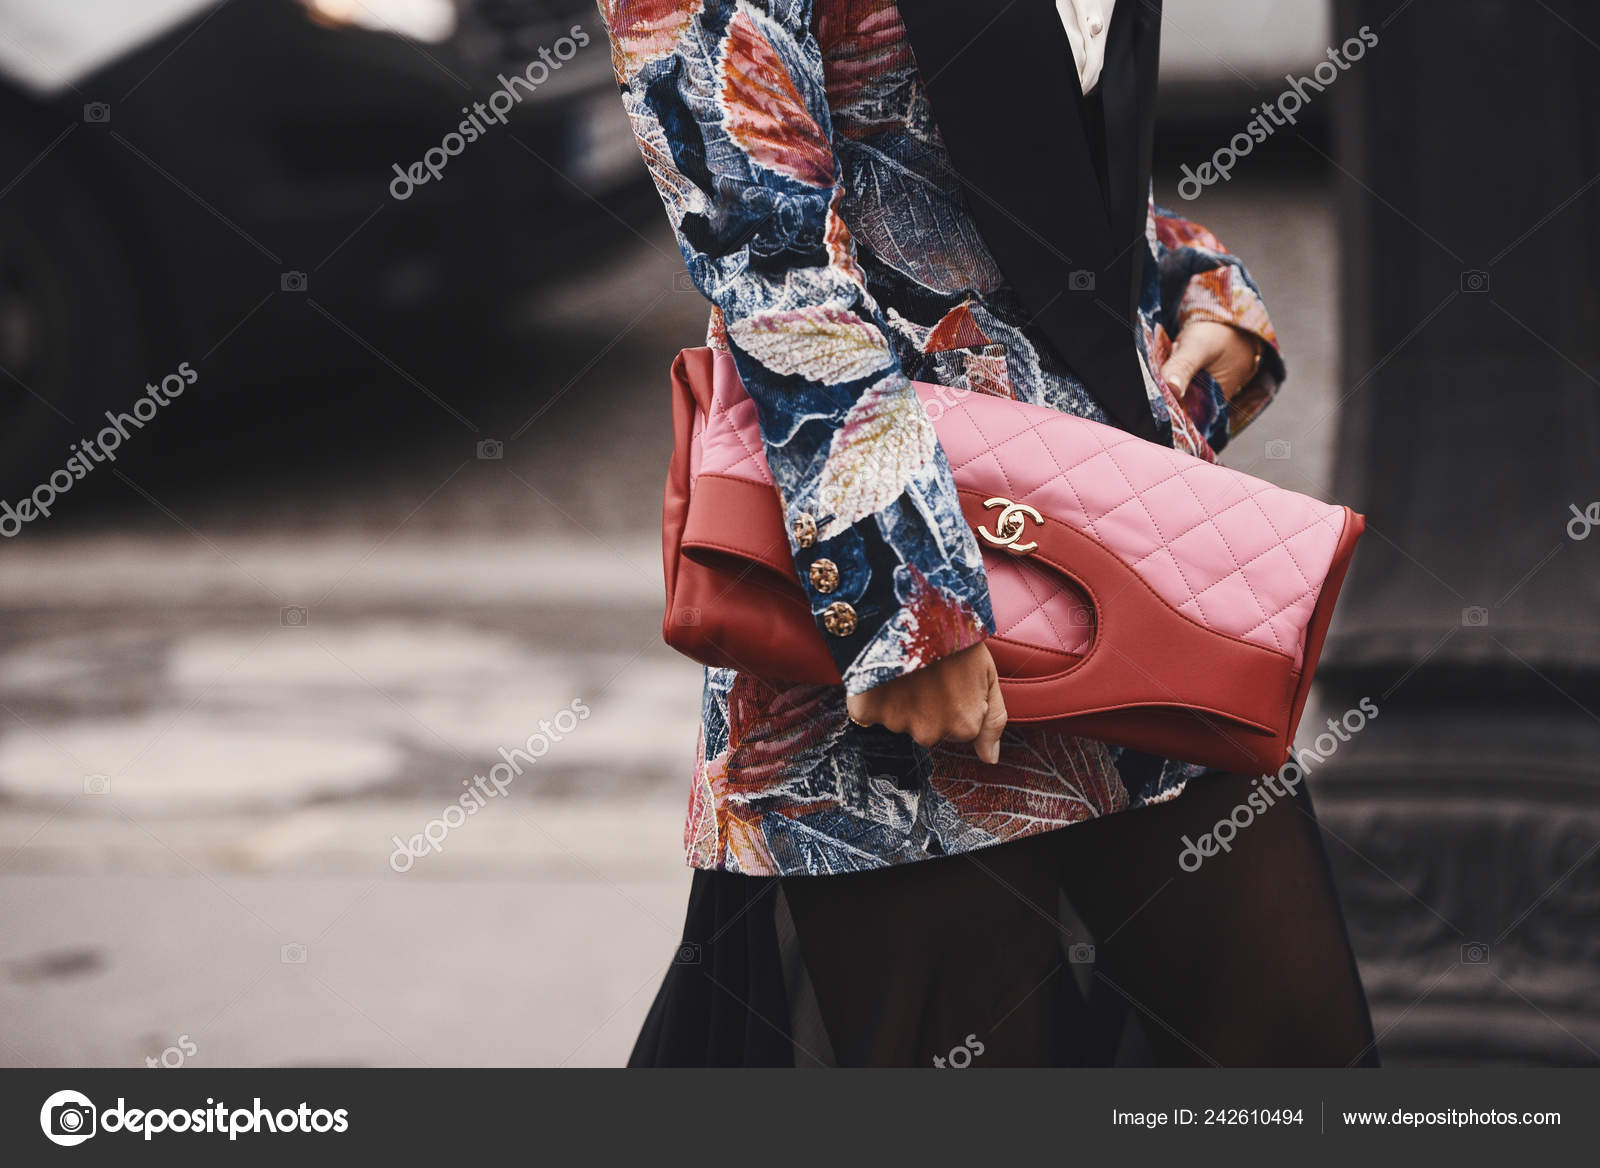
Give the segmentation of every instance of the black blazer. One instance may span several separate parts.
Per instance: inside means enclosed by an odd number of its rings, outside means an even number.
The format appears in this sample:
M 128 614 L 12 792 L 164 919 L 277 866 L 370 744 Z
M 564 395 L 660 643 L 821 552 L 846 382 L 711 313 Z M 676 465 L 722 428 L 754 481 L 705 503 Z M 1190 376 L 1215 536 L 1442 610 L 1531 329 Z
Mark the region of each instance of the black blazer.
M 1052 0 L 1011 0 L 996 14 L 964 0 L 899 0 L 898 7 L 943 138 L 965 189 L 967 203 L 995 260 L 1059 355 L 1118 425 L 1150 439 L 1155 433 L 1139 361 L 1129 335 L 1135 326 L 1150 166 L 1161 13 L 1161 0 L 1124 0 L 1113 12 L 1101 85 L 1088 102 L 1079 88 L 1067 36 Z M 1093 290 L 1082 288 L 1081 271 L 1094 274 Z

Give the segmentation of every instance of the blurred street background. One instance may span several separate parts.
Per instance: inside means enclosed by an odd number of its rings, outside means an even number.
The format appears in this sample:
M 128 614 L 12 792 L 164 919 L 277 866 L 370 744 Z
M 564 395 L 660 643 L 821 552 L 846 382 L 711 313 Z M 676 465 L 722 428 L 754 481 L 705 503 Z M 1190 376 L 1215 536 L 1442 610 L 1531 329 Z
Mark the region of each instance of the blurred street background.
M 699 669 L 660 644 L 659 494 L 670 442 L 665 372 L 677 349 L 702 342 L 705 320 L 627 130 L 592 4 L 501 0 L 260 0 L 73 3 L 0 0 L 0 391 L 6 500 L 15 501 L 69 460 L 72 445 L 186 362 L 198 378 L 118 451 L 0 545 L 0 1065 L 173 1065 L 619 1065 L 675 950 L 688 882 L 680 840 L 699 706 Z M 1324 498 L 1330 489 L 1340 401 L 1337 170 L 1326 109 L 1264 146 L 1193 203 L 1178 199 L 1179 163 L 1198 162 L 1245 124 L 1264 87 L 1319 60 L 1331 36 L 1322 3 L 1168 2 L 1156 199 L 1203 223 L 1246 259 L 1265 294 L 1291 367 L 1283 396 L 1227 454 L 1229 464 Z M 589 41 L 512 115 L 402 199 L 391 184 L 494 87 L 577 25 Z M 576 701 L 591 712 L 497 798 L 400 872 L 390 859 L 474 778 Z

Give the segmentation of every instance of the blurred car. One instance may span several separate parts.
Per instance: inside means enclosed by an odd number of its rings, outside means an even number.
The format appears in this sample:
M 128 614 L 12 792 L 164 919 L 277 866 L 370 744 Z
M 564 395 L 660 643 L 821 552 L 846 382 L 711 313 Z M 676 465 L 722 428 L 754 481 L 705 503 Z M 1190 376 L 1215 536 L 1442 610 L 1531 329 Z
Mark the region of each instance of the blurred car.
M 615 236 L 618 220 L 643 214 L 654 199 L 621 111 L 596 10 L 588 0 L 231 0 L 72 0 L 0 0 L 0 462 L 9 485 L 61 460 L 74 426 L 137 397 L 147 382 L 221 350 L 237 380 L 258 383 L 315 368 L 317 349 L 358 339 L 396 357 L 444 329 L 493 327 L 510 303 L 572 257 Z M 543 82 L 434 180 L 399 198 L 393 180 L 459 127 L 464 111 L 538 59 L 538 50 L 581 24 L 589 44 L 546 74 Z M 261 327 L 282 310 L 269 301 L 295 295 L 315 300 L 320 326 Z

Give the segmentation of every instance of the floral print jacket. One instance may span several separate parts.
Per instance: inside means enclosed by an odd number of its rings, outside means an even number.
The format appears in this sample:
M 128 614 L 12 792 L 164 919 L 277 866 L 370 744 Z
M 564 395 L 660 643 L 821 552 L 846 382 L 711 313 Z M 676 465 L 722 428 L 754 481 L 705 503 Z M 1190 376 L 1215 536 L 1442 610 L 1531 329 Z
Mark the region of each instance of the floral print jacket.
M 998 765 L 981 765 L 966 747 L 924 749 L 907 737 L 848 723 L 843 699 L 971 645 L 995 630 L 980 554 L 958 505 L 950 469 L 909 379 L 1013 397 L 1105 421 L 1103 410 L 1037 336 L 975 227 L 934 119 L 896 3 L 887 0 L 599 0 L 623 103 L 695 284 L 711 303 L 710 344 L 728 349 L 757 408 L 768 461 L 795 531 L 797 563 L 825 557 L 838 566 L 838 584 L 824 596 L 808 586 L 820 631 L 844 676 L 844 688 L 775 685 L 731 670 L 708 669 L 686 837 L 691 865 L 766 876 L 847 872 L 969 850 L 1175 795 L 1191 769 L 1035 727 L 1007 730 Z M 1206 230 L 1150 206 L 1135 336 L 1158 434 L 1182 449 L 1208 459 L 1273 396 L 1283 372 L 1272 328 L 1252 279 Z M 1159 379 L 1174 334 L 1192 319 L 1227 321 L 1267 342 L 1261 374 L 1230 401 L 1202 374 L 1179 399 Z

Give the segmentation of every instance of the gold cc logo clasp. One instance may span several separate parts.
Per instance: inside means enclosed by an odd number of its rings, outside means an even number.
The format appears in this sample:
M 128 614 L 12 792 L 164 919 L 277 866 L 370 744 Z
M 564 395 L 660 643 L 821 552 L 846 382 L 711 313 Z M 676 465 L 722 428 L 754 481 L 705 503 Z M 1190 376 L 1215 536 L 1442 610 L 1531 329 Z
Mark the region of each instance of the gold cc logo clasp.
M 1003 548 L 1015 554 L 1025 554 L 1037 548 L 1037 542 L 1018 542 L 1024 531 L 1028 519 L 1042 526 L 1042 515 L 1034 508 L 1026 504 L 1013 502 L 1002 497 L 993 497 L 984 502 L 985 509 L 1002 508 L 996 520 L 998 534 L 990 532 L 986 527 L 979 526 L 976 531 L 991 545 Z

